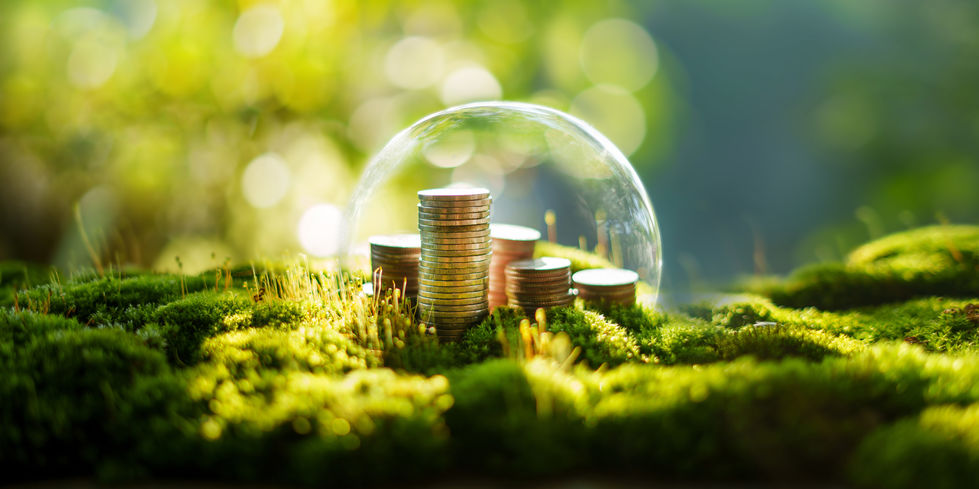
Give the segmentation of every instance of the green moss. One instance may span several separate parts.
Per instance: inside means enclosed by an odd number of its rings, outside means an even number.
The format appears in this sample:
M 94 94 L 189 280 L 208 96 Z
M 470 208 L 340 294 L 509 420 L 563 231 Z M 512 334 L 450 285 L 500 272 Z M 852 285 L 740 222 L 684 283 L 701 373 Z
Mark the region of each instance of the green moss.
M 593 440 L 601 463 L 674 475 L 695 476 L 708 469 L 714 477 L 741 477 L 787 479 L 832 478 L 857 441 L 887 420 L 921 408 L 925 383 L 903 375 L 896 379 L 869 364 L 842 359 L 816 364 L 794 359 L 775 364 L 743 360 L 693 369 L 679 366 L 660 370 L 627 365 L 602 377 L 603 394 L 595 407 L 597 440 Z
M 227 332 L 206 340 L 201 347 L 201 359 L 212 365 L 222 365 L 237 378 L 245 378 L 256 370 L 265 369 L 280 371 L 297 371 L 324 374 L 342 374 L 352 370 L 379 366 L 380 362 L 376 354 L 367 351 L 329 327 L 323 327 L 313 321 L 295 330 L 284 330 L 267 327 Z
M 208 285 L 198 277 L 181 277 L 174 275 L 147 275 L 129 278 L 103 277 L 88 281 L 44 285 L 20 292 L 17 297 L 20 307 L 42 312 L 74 317 L 84 324 L 99 325 L 122 325 L 126 330 L 134 331 L 148 321 L 156 307 L 181 297 L 185 294 L 205 289 Z
M 172 437 L 180 436 L 183 419 L 194 411 L 177 378 L 171 374 L 162 354 L 147 347 L 133 335 L 121 331 L 69 328 L 32 329 L 29 338 L 0 360 L 4 374 L 0 383 L 0 447 L 0 466 L 13 476 L 41 475 L 48 478 L 54 473 L 84 473 L 112 458 L 126 457 L 134 447 L 143 446 L 159 436 Z
M 794 357 L 817 361 L 829 356 L 839 356 L 848 355 L 865 347 L 862 343 L 842 337 L 838 337 L 821 332 L 798 327 L 777 325 L 773 326 L 746 326 L 733 333 L 721 335 L 717 346 L 718 356 L 723 361 L 749 355 L 762 360 L 777 360 L 789 357 Z
M 782 286 L 770 291 L 770 296 L 775 303 L 788 307 L 798 308 L 811 306 L 826 310 L 838 310 L 905 300 L 921 294 L 927 294 L 926 290 L 918 290 L 913 286 L 890 274 L 872 274 L 860 269 L 853 269 L 841 264 L 819 264 L 801 268 L 792 274 Z
M 442 469 L 450 459 L 446 450 L 448 434 L 441 415 L 453 404 L 445 378 L 398 375 L 387 369 L 360 369 L 343 376 L 323 375 L 308 372 L 266 370 L 244 379 L 236 379 L 222 366 L 203 365 L 189 382 L 191 395 L 210 407 L 200 424 L 200 444 L 174 464 L 185 464 L 185 471 L 240 480 L 271 480 L 312 484 L 350 484 L 384 480 L 403 480 Z
M 635 338 L 623 327 L 607 320 L 604 316 L 593 311 L 585 311 L 569 307 L 551 309 L 547 314 L 547 330 L 554 333 L 563 332 L 569 335 L 572 344 L 581 348 L 581 358 L 594 368 L 601 365 L 616 366 L 629 361 L 641 361 L 641 356 Z
M 951 489 L 974 486 L 979 465 L 979 403 L 965 407 L 955 406 L 944 406 L 929 408 L 919 416 L 884 427 L 866 438 L 861 444 L 849 466 L 850 477 L 857 487 L 898 489 L 926 487 L 940 489 Z
M 459 348 L 461 360 L 466 363 L 474 363 L 483 361 L 493 358 L 504 358 L 504 342 L 510 351 L 518 352 L 522 350 L 519 329 L 519 323 L 527 317 L 522 309 L 514 307 L 499 307 L 478 325 L 468 330 L 464 335 Z
M 574 467 L 587 460 L 581 426 L 573 412 L 560 397 L 546 394 L 559 391 L 561 387 L 543 378 L 532 387 L 524 367 L 516 361 L 506 359 L 490 361 L 449 373 L 451 392 L 455 400 L 453 407 L 444 416 L 451 432 L 455 462 L 472 470 L 515 476 L 554 474 Z
M 641 332 L 640 337 L 640 343 L 643 353 L 649 355 L 652 362 L 666 365 L 683 364 L 698 364 L 711 363 L 718 360 L 718 344 L 725 334 L 724 330 L 701 321 L 689 320 L 667 322 Z
M 776 304 L 797 308 L 811 306 L 827 310 L 835 310 L 902 301 L 922 296 L 979 297 L 979 226 L 933 226 L 895 234 L 867 244 L 853 251 L 845 263 L 815 265 L 804 267 L 794 273 L 782 284 L 765 286 L 759 291 L 770 296 Z
M 719 328 L 713 327 L 701 319 L 691 317 L 679 312 L 665 312 L 647 308 L 640 305 L 628 306 L 614 306 L 603 308 L 609 321 L 621 326 L 635 338 L 642 359 L 667 365 L 709 363 L 718 360 L 718 343 L 724 332 Z
M 198 292 L 155 309 L 151 321 L 160 325 L 167 347 L 168 354 L 172 361 L 184 364 L 193 364 L 200 360 L 200 347 L 204 340 L 222 332 L 239 330 L 244 328 L 270 326 L 280 327 L 293 326 L 303 316 L 297 304 L 280 301 L 266 300 L 256 303 L 251 299 L 229 292 Z
M 767 299 L 760 297 L 751 297 L 739 296 L 737 301 L 722 303 L 712 308 L 709 316 L 712 324 L 728 328 L 739 328 L 761 322 L 770 322 L 775 320 L 774 314 L 778 308 Z
M 847 265 L 885 268 L 919 272 L 930 271 L 936 273 L 956 269 L 961 265 L 975 262 L 979 257 L 979 226 L 963 225 L 943 225 L 924 227 L 890 235 L 861 246 L 851 252 L 847 260 Z
M 252 319 L 250 300 L 230 293 L 212 293 L 207 292 L 193 294 L 160 307 L 153 313 L 152 320 L 160 325 L 166 342 L 168 357 L 179 364 L 191 365 L 200 360 L 200 347 L 205 340 L 224 331 L 231 331 L 251 325 Z
M 691 479 L 850 483 L 865 487 L 958 487 L 971 485 L 979 463 L 975 423 L 979 412 L 979 296 L 967 287 L 976 274 L 960 266 L 975 257 L 973 228 L 932 228 L 883 239 L 854 251 L 846 264 L 820 266 L 784 282 L 755 284 L 765 295 L 721 296 L 673 311 L 644 307 L 560 308 L 547 312 L 546 330 L 556 334 L 545 354 L 525 359 L 519 308 L 500 308 L 456 343 L 443 344 L 419 326 L 404 303 L 373 302 L 333 286 L 345 278 L 289 269 L 283 277 L 259 275 L 268 290 L 261 301 L 240 290 L 244 280 L 255 286 L 250 265 L 226 292 L 219 269 L 198 277 L 128 273 L 104 278 L 93 274 L 32 286 L 0 313 L 0 467 L 10 480 L 95 474 L 107 481 L 150 477 L 344 485 L 413 480 L 427 482 L 449 475 L 555 476 L 575 472 Z M 541 253 L 574 257 L 575 267 L 609 266 L 579 251 L 543 244 Z M 581 349 L 578 363 L 565 362 L 573 345 Z
M 34 337 L 45 336 L 50 333 L 60 331 L 74 331 L 84 327 L 75 320 L 53 315 L 42 314 L 29 311 L 16 312 L 9 309 L 0 309 L 0 352 L 4 347 L 15 348 L 23 346 L 30 342 Z M 6 354 L 12 354 L 9 350 Z
M 472 358 L 471 354 L 462 351 L 459 345 L 455 343 L 440 343 L 434 335 L 418 335 L 408 335 L 401 343 L 383 351 L 383 364 L 387 367 L 407 372 L 433 375 L 466 363 L 468 358 Z
M 972 302 L 979 304 L 979 300 L 961 299 L 957 300 L 935 297 L 914 299 L 903 303 L 858 308 L 845 311 L 822 311 L 814 308 L 794 309 L 776 306 L 768 298 L 739 296 L 737 300 L 716 305 L 710 310 L 713 324 L 729 328 L 736 328 L 762 321 L 819 331 L 829 335 L 850 337 L 866 344 L 881 341 L 895 340 L 918 344 L 931 351 L 947 352 L 974 351 L 979 347 L 979 323 L 972 320 L 966 310 Z
M 52 267 L 23 262 L 11 261 L 0 261 L 0 307 L 7 307 L 15 305 L 14 296 L 16 292 L 50 282 L 55 271 Z

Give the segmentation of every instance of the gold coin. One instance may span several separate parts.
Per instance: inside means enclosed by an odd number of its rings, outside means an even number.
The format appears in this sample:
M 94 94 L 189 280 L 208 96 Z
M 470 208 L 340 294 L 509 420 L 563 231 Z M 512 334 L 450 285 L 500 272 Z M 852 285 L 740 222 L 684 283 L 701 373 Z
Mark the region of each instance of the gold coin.
M 491 255 L 471 255 L 449 256 L 442 256 L 431 254 L 433 255 L 422 255 L 419 260 L 419 265 L 437 269 L 459 268 L 458 265 L 464 265 L 475 266 L 488 271 Z
M 469 283 L 462 285 L 457 282 L 419 281 L 418 285 L 420 293 L 425 294 L 430 293 L 448 293 L 459 292 L 457 293 L 485 291 L 485 282 Z
M 486 188 L 472 187 L 474 188 L 451 187 L 449 188 L 438 188 L 422 190 L 417 193 L 419 199 L 423 201 L 453 201 L 476 200 L 487 199 L 491 197 L 490 191 Z
M 448 249 L 441 247 L 437 247 L 435 248 L 425 249 L 419 256 L 419 258 L 450 257 L 458 257 L 473 256 L 490 257 L 491 250 L 487 248 L 461 249 Z
M 420 238 L 419 234 L 393 234 L 389 235 L 378 235 L 372 236 L 367 240 L 372 247 L 378 247 L 392 250 L 409 249 L 417 249 L 420 245 Z
M 600 287 L 617 286 L 634 284 L 638 281 L 639 277 L 637 273 L 633 271 L 624 269 L 589 269 L 576 272 L 572 278 L 577 283 L 588 286 Z
M 485 210 L 492 209 L 492 199 L 481 199 L 483 200 L 459 201 L 422 201 L 418 204 L 419 208 L 425 209 L 434 212 L 440 212 L 444 210 L 448 212 L 455 212 L 464 209 L 480 209 Z
M 453 285 L 435 285 L 432 283 L 419 283 L 419 287 L 422 288 L 425 295 L 436 297 L 452 295 L 462 295 L 466 296 L 484 294 L 488 291 L 483 284 Z
M 419 319 L 421 322 L 450 325 L 471 325 L 479 323 L 488 313 L 488 307 L 481 311 L 442 314 L 437 314 L 433 312 L 428 312 L 419 314 Z
M 428 244 L 424 249 L 431 251 L 465 251 L 487 253 L 491 251 L 491 248 L 485 243 L 446 244 Z
M 479 271 L 463 271 L 460 273 L 448 273 L 445 271 L 429 271 L 428 269 L 422 270 L 420 269 L 418 273 L 419 280 L 453 281 L 468 280 L 478 280 L 482 282 L 488 281 L 488 278 L 485 272 Z
M 598 296 L 621 296 L 636 295 L 636 291 L 635 288 L 629 289 L 606 289 L 602 290 L 592 289 L 585 287 L 576 287 L 581 295 Z
M 374 256 L 392 260 L 402 260 L 409 259 L 413 256 L 416 256 L 421 250 L 421 244 L 416 248 L 410 249 L 404 248 L 395 250 L 384 248 L 372 247 L 370 252 L 371 256 Z
M 464 299 L 471 300 L 488 296 L 486 290 L 482 290 L 467 292 L 453 292 L 441 293 L 435 292 L 430 289 L 425 292 L 425 297 L 437 300 L 447 300 Z
M 523 273 L 546 272 L 570 269 L 571 261 L 563 258 L 549 257 L 543 257 L 535 259 L 510 262 L 507 266 L 508 271 L 512 269 Z
M 488 218 L 472 219 L 456 219 L 458 220 L 446 219 L 442 220 L 438 219 L 427 219 L 420 217 L 417 220 L 419 229 L 425 231 L 439 231 L 447 228 L 450 230 L 458 229 L 468 231 L 485 230 L 489 230 Z
M 503 242 L 528 242 L 532 243 L 538 241 L 541 237 L 541 233 L 535 229 L 527 227 L 507 224 L 494 223 L 491 227 L 491 235 L 494 239 Z
M 474 299 L 436 299 L 420 296 L 417 303 L 433 307 L 439 310 L 450 311 L 470 310 L 486 308 L 488 299 L 484 298 Z
M 490 210 L 484 210 L 465 208 L 451 211 L 437 212 L 433 212 L 420 208 L 418 210 L 418 217 L 427 219 L 440 220 L 448 219 L 452 220 L 459 219 L 488 219 L 491 213 Z
M 488 235 L 487 230 L 440 230 L 431 231 L 424 231 L 422 241 L 433 242 L 459 241 L 470 240 L 476 241 L 481 240 L 488 240 Z

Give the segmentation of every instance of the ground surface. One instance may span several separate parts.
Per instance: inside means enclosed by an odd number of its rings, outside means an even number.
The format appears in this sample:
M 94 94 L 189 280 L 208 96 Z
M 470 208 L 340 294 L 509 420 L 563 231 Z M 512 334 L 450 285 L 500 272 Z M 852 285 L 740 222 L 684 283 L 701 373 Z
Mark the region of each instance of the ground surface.
M 574 480 L 654 480 L 666 484 L 812 483 L 864 487 L 968 487 L 979 475 L 979 227 L 943 226 L 915 230 L 875 241 L 855 250 L 844 263 L 807 267 L 786 278 L 753 279 L 716 298 L 670 311 L 635 308 L 589 309 L 580 304 L 530 319 L 513 310 L 500 310 L 456 344 L 440 344 L 411 318 L 410 305 L 395 297 L 380 302 L 360 295 L 357 284 L 340 275 L 312 272 L 302 267 L 218 269 L 196 276 L 162 275 L 133 270 L 90 272 L 64 278 L 42 268 L 16 263 L 0 264 L 0 466 L 8 482 L 74 477 L 105 481 L 192 480 L 288 484 L 385 486 L 450 480 Z M 578 251 L 543 245 L 542 253 L 568 255 L 578 268 L 595 265 L 596 258 Z

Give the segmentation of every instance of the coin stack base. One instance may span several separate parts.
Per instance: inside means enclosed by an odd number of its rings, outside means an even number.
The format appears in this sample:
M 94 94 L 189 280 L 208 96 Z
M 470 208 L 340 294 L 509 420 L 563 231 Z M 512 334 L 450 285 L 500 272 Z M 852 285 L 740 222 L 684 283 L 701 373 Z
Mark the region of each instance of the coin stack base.
M 532 259 L 536 242 L 541 236 L 540 232 L 528 227 L 504 224 L 491 224 L 492 258 L 490 263 L 489 304 L 490 309 L 507 304 L 505 268 L 511 262 Z
M 509 263 L 505 268 L 506 280 L 506 293 L 509 305 L 522 308 L 531 318 L 538 308 L 546 308 L 572 305 L 574 298 L 570 291 L 570 261 L 564 258 L 544 257 L 537 259 L 514 261 Z
M 434 325 L 439 338 L 448 341 L 458 340 L 468 328 L 482 320 L 488 313 L 488 299 L 489 267 L 491 254 L 489 225 L 491 202 L 489 191 L 485 189 L 448 188 L 419 191 L 418 224 L 421 240 L 418 282 L 418 311 L 420 320 L 427 325 Z
M 609 305 L 613 304 L 631 306 L 636 303 L 636 285 L 638 281 L 638 274 L 630 270 L 620 269 L 589 269 L 577 272 L 573 275 L 572 280 L 580 298 L 586 303 L 598 305 Z
M 385 292 L 394 288 L 401 289 L 405 297 L 414 298 L 418 292 L 418 273 L 420 250 L 420 236 L 416 234 L 397 234 L 391 235 L 372 236 L 369 240 L 371 251 L 371 261 L 373 273 L 373 290 L 378 297 L 382 297 Z

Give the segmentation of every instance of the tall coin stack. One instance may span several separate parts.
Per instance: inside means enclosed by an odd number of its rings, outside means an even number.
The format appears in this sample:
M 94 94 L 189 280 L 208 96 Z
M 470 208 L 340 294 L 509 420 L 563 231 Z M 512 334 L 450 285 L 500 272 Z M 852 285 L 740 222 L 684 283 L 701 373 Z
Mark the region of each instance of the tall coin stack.
M 535 243 L 541 238 L 541 233 L 531 228 L 506 224 L 491 224 L 492 256 L 490 264 L 489 299 L 489 305 L 490 309 L 507 304 L 505 268 L 510 262 L 531 259 L 533 258 Z
M 523 308 L 529 317 L 533 317 L 536 309 L 570 305 L 575 301 L 570 289 L 570 261 L 563 258 L 543 257 L 537 259 L 514 261 L 509 263 L 505 268 L 506 282 L 506 293 L 509 305 Z
M 373 276 L 373 289 L 378 296 L 382 296 L 383 292 L 395 287 L 402 290 L 404 296 L 414 298 L 418 292 L 418 273 L 420 250 L 420 236 L 416 234 L 375 235 L 369 238 Z
M 628 306 L 634 305 L 636 301 L 636 286 L 639 276 L 635 271 L 620 269 L 589 269 L 576 272 L 572 278 L 574 285 L 578 292 L 578 297 L 584 301 L 593 303 L 616 304 Z
M 488 297 L 489 267 L 491 255 L 489 223 L 490 219 L 491 197 L 488 190 L 480 188 L 442 188 L 419 191 L 418 224 L 421 237 L 421 246 L 418 281 L 418 311 L 420 320 L 425 324 L 434 325 L 440 339 L 453 341 L 460 339 L 467 328 L 481 321 L 488 313 Z

